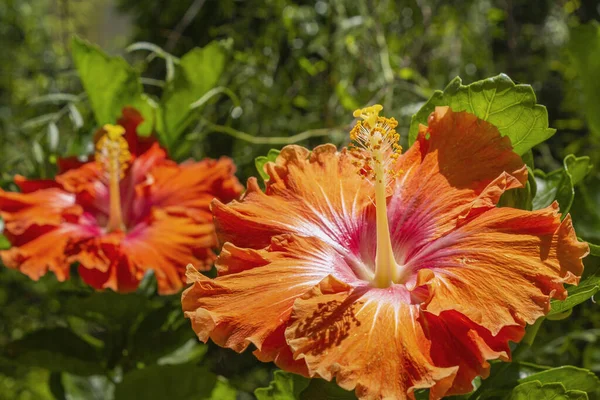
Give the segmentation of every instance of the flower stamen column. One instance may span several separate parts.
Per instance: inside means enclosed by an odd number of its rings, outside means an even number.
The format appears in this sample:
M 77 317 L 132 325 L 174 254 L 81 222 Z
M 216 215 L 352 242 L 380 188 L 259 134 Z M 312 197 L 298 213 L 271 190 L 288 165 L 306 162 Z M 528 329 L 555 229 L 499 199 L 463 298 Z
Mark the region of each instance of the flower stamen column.
M 355 165 L 360 168 L 361 173 L 367 179 L 374 183 L 375 195 L 377 244 L 375 262 L 375 273 L 372 283 L 375 287 L 384 288 L 388 287 L 395 283 L 404 283 L 407 274 L 404 268 L 396 262 L 391 241 L 387 212 L 388 187 L 391 180 L 395 178 L 397 174 L 393 168 L 394 163 L 400 155 L 402 149 L 398 142 L 399 136 L 395 129 L 397 122 L 394 118 L 390 119 L 378 115 L 383 108 L 380 104 L 354 111 L 354 117 L 360 117 L 364 121 L 358 121 L 350 134 L 353 141 L 353 149 L 357 154 L 358 158 L 364 161 L 357 161 Z
M 109 183 L 109 194 L 110 198 L 109 207 L 109 219 L 106 228 L 107 232 L 119 231 L 125 231 L 125 227 L 123 220 L 120 193 L 120 180 L 122 179 L 131 159 L 127 141 L 123 136 L 126 130 L 120 125 L 113 125 L 107 124 L 103 128 L 106 133 L 101 137 L 96 146 L 96 158 L 107 175 Z

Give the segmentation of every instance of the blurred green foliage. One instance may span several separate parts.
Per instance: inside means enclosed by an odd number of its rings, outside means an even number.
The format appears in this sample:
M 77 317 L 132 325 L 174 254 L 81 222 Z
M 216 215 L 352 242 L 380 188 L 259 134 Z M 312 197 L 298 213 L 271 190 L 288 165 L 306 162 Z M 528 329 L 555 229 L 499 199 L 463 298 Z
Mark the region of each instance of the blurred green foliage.
M 325 142 L 345 144 L 353 109 L 379 101 L 389 115 L 397 118 L 402 139 L 407 145 L 412 122 L 424 122 L 432 104 L 464 105 L 465 86 L 479 94 L 484 118 L 496 110 L 505 118 L 506 104 L 489 101 L 489 93 L 507 89 L 514 112 L 542 113 L 535 139 L 519 150 L 533 174 L 526 188 L 502 198 L 506 204 L 534 210 L 557 200 L 563 210 L 569 207 L 580 237 L 600 244 L 600 172 L 600 137 L 599 116 L 600 48 L 600 1 L 579 0 L 477 0 L 457 1 L 429 0 L 394 1 L 190 0 L 173 2 L 116 0 L 119 11 L 132 20 L 132 33 L 115 54 L 106 57 L 100 49 L 79 38 L 70 45 L 73 32 L 86 39 L 97 37 L 99 10 L 113 2 L 93 1 L 5 0 L 0 3 L 0 43 L 4 56 L 0 68 L 0 186 L 10 188 L 15 173 L 37 178 L 54 176 L 57 157 L 91 153 L 93 133 L 98 125 L 113 121 L 123 104 L 136 103 L 148 120 L 144 134 L 154 130 L 175 160 L 230 154 L 239 167 L 239 178 L 251 177 L 273 154 L 268 150 L 297 141 L 310 147 Z M 1 268 L 0 273 L 0 399 L 129 399 L 136 393 L 150 399 L 242 399 L 353 398 L 352 394 L 326 383 L 274 371 L 273 365 L 258 363 L 250 353 L 239 355 L 211 344 L 199 345 L 180 310 L 178 297 L 157 297 L 153 276 L 148 276 L 138 291 L 128 295 L 94 292 L 76 279 L 60 284 L 50 275 L 35 283 L 17 272 Z M 514 399 L 558 396 L 597 399 L 594 386 L 600 373 L 600 312 L 589 298 L 600 288 L 596 274 L 599 265 L 597 255 L 587 258 L 583 285 L 569 290 L 573 296 L 565 303 L 553 302 L 550 318 L 529 331 L 536 340 L 521 347 L 519 362 L 493 365 L 495 396 Z M 593 371 L 555 368 L 570 364 Z M 473 85 L 468 84 L 494 76 L 498 78 Z

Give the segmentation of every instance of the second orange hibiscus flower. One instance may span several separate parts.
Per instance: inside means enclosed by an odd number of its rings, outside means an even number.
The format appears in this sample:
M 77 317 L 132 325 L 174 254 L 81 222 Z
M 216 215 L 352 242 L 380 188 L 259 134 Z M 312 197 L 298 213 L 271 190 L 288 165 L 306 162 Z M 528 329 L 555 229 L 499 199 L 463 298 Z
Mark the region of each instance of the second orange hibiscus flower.
M 203 269 L 211 268 L 215 256 L 212 250 L 217 245 L 209 204 L 215 198 L 227 202 L 238 197 L 243 188 L 234 176 L 235 167 L 229 158 L 186 163 L 179 165 L 168 159 L 164 150 L 156 142 L 137 139 L 136 128 L 143 119 L 134 109 L 125 109 L 118 125 L 105 125 L 97 137 L 95 162 L 79 163 L 71 161 L 60 164 L 67 169 L 53 180 L 28 180 L 20 176 L 14 178 L 22 193 L 0 191 L 0 211 L 5 223 L 5 234 L 14 246 L 0 254 L 5 265 L 21 271 L 36 280 L 50 270 L 61 280 L 68 278 L 70 265 L 79 262 L 79 273 L 84 281 L 97 288 L 110 288 L 117 291 L 134 290 L 147 270 L 155 270 L 159 292 L 165 294 L 177 292 L 182 286 L 184 266 L 191 262 Z

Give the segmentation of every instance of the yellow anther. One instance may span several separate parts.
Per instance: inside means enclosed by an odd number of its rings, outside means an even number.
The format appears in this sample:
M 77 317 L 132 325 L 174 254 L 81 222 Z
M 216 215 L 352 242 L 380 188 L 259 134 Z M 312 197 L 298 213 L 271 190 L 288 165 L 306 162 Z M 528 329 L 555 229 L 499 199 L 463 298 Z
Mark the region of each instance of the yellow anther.
M 109 139 L 114 141 L 117 140 L 125 134 L 125 128 L 120 125 L 116 125 L 106 124 L 103 126 L 103 130 L 107 133 L 106 134 L 109 138 Z
M 110 175 L 117 170 L 120 178 L 122 178 L 129 164 L 131 157 L 127 141 L 123 136 L 126 132 L 123 126 L 107 124 L 102 127 L 105 133 L 96 144 L 96 159 L 101 165 L 104 170 Z
M 379 113 L 384 107 L 378 104 L 374 104 L 376 105 L 355 110 L 352 115 L 356 118 L 362 118 L 370 127 L 374 127 L 379 117 Z

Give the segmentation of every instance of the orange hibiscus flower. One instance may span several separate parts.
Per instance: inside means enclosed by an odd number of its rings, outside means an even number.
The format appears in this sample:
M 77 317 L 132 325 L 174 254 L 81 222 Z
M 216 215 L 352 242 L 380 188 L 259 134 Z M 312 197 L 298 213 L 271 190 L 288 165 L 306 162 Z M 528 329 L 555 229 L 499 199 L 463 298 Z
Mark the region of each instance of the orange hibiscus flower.
M 415 389 L 429 388 L 431 399 L 472 391 L 472 379 L 489 374 L 489 359 L 510 359 L 509 341 L 520 341 L 526 325 L 548 312 L 550 298 L 565 299 L 564 283 L 576 284 L 582 272 L 582 258 L 589 252 L 586 244 L 577 241 L 569 215 L 561 222 L 556 204 L 538 211 L 494 207 L 505 190 L 522 187 L 528 173 L 519 156 L 512 151 L 510 140 L 501 136 L 496 128 L 470 114 L 440 107 L 430 116 L 428 126 L 421 126 L 417 142 L 402 156 L 397 142 L 396 121 L 378 116 L 381 106 L 372 106 L 354 114 L 365 119 L 352 130 L 353 147 L 338 152 L 333 145 L 322 145 L 311 151 L 298 146 L 285 146 L 276 161 L 265 166 L 270 177 L 264 193 L 252 177 L 242 201 L 225 205 L 216 199 L 211 205 L 221 239 L 226 242 L 216 263 L 220 276 L 208 279 L 190 267 L 188 278 L 193 285 L 182 294 L 183 308 L 199 338 L 241 352 L 252 344 L 260 361 L 274 361 L 281 369 L 335 381 L 346 390 L 354 389 L 360 399 L 413 399 Z
M 243 188 L 234 176 L 235 167 L 229 158 L 186 163 L 179 165 L 168 159 L 164 150 L 154 140 L 138 139 L 136 128 L 143 120 L 138 112 L 127 107 L 117 125 L 105 125 L 97 134 L 95 161 L 82 164 L 73 159 L 63 160 L 58 165 L 65 170 L 53 180 L 28 180 L 20 176 L 14 177 L 21 193 L 0 191 L 0 213 L 5 223 L 5 234 L 13 245 L 11 249 L 0 252 L 1 259 L 7 267 L 18 269 L 36 281 L 50 269 L 61 282 L 69 277 L 70 264 L 79 262 L 79 273 L 83 280 L 95 288 L 110 288 L 116 291 L 129 291 L 135 289 L 146 271 L 154 269 L 159 291 L 163 295 L 177 292 L 183 285 L 184 266 L 189 262 L 198 263 L 200 269 L 210 269 L 215 257 L 213 250 L 217 243 L 209 205 L 214 197 L 226 202 L 238 197 Z

